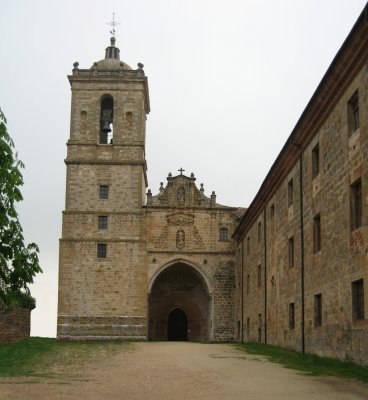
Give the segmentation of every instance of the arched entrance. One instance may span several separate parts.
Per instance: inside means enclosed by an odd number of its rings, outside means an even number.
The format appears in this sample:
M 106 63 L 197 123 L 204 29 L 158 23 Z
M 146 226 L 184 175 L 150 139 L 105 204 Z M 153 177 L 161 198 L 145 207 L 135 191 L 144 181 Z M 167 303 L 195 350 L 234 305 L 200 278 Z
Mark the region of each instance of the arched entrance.
M 187 332 L 188 328 L 188 320 L 185 312 L 178 308 L 176 308 L 169 313 L 167 327 L 167 339 L 170 341 L 186 341 L 188 336 Z
M 196 269 L 184 262 L 180 261 L 166 268 L 158 275 L 153 283 L 149 297 L 149 339 L 162 341 L 169 340 L 188 340 L 192 341 L 209 340 L 210 306 L 211 299 L 209 293 L 207 285 L 202 276 Z

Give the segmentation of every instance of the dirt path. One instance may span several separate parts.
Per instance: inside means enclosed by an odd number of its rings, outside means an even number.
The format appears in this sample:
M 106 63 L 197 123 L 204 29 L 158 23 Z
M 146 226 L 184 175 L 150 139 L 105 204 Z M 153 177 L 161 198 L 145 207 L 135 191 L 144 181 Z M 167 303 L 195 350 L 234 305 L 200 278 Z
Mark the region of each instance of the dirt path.
M 249 355 L 228 345 L 216 344 L 180 343 L 175 342 L 159 343 L 133 343 L 127 351 L 121 352 L 107 359 L 93 361 L 83 366 L 76 366 L 63 372 L 56 378 L 0 378 L 0 400 L 59 400 L 79 400 L 83 399 L 94 400 L 198 400 L 240 400 L 244 399 L 255 400 L 368 400 L 368 385 L 334 378 L 316 378 L 305 376 L 266 361 L 262 357 Z

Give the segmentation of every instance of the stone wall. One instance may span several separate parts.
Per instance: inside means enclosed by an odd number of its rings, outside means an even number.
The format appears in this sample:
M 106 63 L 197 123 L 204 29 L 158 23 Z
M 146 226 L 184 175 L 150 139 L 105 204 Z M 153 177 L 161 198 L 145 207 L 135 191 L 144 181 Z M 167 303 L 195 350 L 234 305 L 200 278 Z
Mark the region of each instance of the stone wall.
M 351 64 L 351 76 L 346 73 L 350 70 L 345 61 L 335 61 L 334 66 L 326 75 L 319 88 L 271 170 L 237 231 L 237 275 L 238 279 L 237 296 L 241 303 L 238 307 L 238 320 L 242 321 L 242 336 L 245 341 L 259 341 L 326 356 L 349 359 L 368 364 L 368 298 L 367 293 L 368 273 L 367 269 L 368 237 L 368 68 L 366 52 L 358 58 L 354 51 L 355 47 L 346 43 L 346 47 L 338 56 Z M 356 318 L 357 298 L 354 289 L 356 282 L 362 282 L 363 289 L 362 296 L 363 317 Z M 351 102 L 358 92 L 359 127 L 352 129 Z M 357 25 L 357 37 L 351 36 L 350 40 L 361 44 L 366 38 L 366 29 Z M 361 194 L 360 205 L 356 206 L 353 193 L 356 182 L 360 182 Z M 353 222 L 356 207 L 360 208 L 361 218 L 360 226 L 355 227 Z M 341 67 L 345 74 L 344 80 L 338 82 L 336 72 Z M 357 65 L 363 66 L 357 71 Z
M 9 310 L 3 311 L 5 310 L 0 311 L 0 344 L 13 343 L 17 342 L 26 338 L 30 337 L 30 318 L 31 310 L 22 308 L 14 308 L 16 309 Z

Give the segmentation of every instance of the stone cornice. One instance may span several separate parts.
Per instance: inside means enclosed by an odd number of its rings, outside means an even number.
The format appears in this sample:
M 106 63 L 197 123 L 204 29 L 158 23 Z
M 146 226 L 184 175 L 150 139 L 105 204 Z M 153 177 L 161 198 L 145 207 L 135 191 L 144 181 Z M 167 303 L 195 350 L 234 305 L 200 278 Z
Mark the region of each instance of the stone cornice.
M 114 160 L 96 160 L 72 159 L 74 160 L 65 159 L 64 161 L 66 165 L 142 165 L 145 169 L 146 165 L 147 164 L 143 161 L 128 161 L 120 160 L 122 161 Z

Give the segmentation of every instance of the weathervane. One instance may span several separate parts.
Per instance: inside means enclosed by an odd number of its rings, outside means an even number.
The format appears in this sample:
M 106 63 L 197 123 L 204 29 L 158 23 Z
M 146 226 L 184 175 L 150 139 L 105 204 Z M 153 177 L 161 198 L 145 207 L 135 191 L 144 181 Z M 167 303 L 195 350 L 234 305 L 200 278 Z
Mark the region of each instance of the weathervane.
M 113 11 L 113 17 L 111 22 L 105 24 L 112 26 L 111 27 L 113 28 L 110 30 L 110 34 L 115 38 L 116 38 L 116 34 L 115 27 L 121 23 L 116 22 L 115 19 L 115 14 Z

